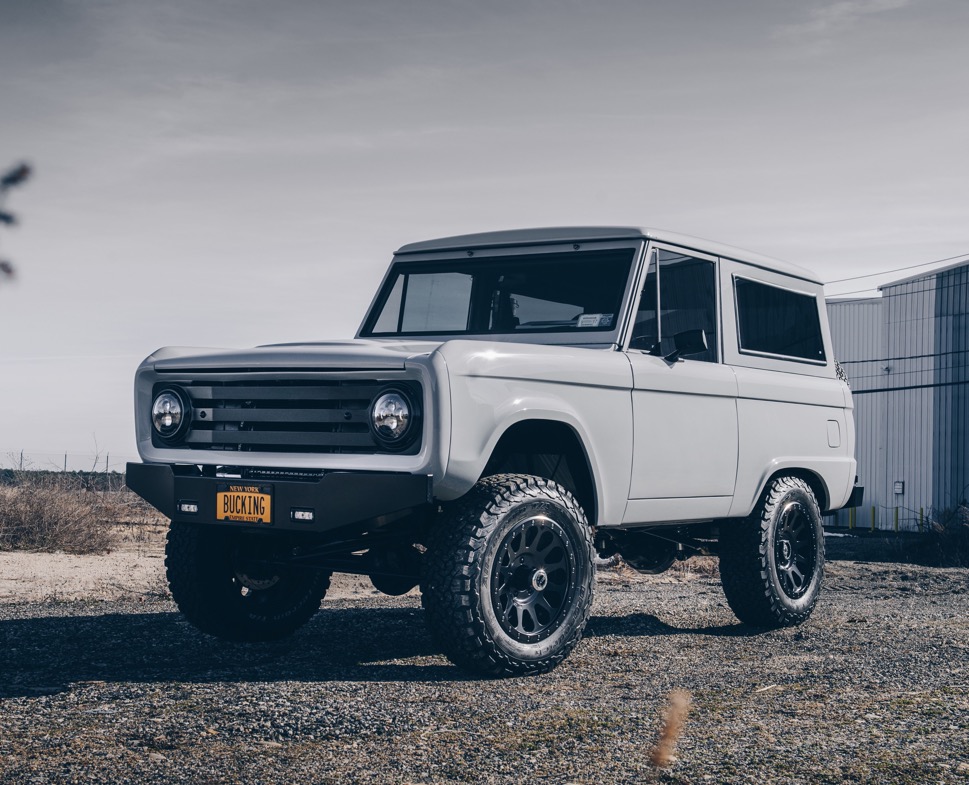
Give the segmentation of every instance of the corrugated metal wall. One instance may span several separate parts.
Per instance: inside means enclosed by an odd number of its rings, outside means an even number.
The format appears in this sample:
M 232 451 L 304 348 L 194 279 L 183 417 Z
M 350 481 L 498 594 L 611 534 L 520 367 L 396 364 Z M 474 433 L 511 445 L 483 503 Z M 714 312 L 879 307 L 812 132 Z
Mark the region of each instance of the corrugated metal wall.
M 922 512 L 951 507 L 969 493 L 969 318 L 969 264 L 883 286 L 881 298 L 827 302 L 835 352 L 848 376 L 854 396 L 860 482 L 866 486 L 865 507 L 856 512 L 855 525 L 870 527 L 873 509 L 877 528 L 894 529 L 897 509 L 899 529 L 917 529 Z M 848 525 L 849 514 L 844 510 L 835 517 L 836 525 Z
M 883 435 L 886 493 L 880 498 L 872 498 L 868 503 L 877 505 L 876 516 L 884 529 L 890 512 L 894 518 L 894 508 L 899 507 L 900 529 L 912 529 L 917 527 L 919 510 L 933 506 L 933 454 L 935 435 L 934 381 L 936 360 L 934 348 L 935 324 L 935 281 L 932 276 L 883 287 L 884 328 L 887 334 L 886 374 L 882 385 L 867 396 L 883 399 L 887 415 Z M 895 482 L 902 483 L 903 493 L 894 493 Z
M 969 264 L 939 273 L 936 277 L 936 303 L 935 339 L 937 356 L 934 396 L 939 424 L 933 460 L 935 478 L 934 499 L 937 507 L 954 507 L 969 495 L 969 390 L 969 300 Z
M 835 355 L 847 374 L 854 395 L 856 436 L 856 453 L 859 481 L 866 489 L 866 501 L 873 498 L 886 498 L 886 473 L 878 469 L 884 465 L 884 447 L 881 437 L 885 422 L 885 400 L 883 396 L 857 394 L 862 391 L 874 389 L 882 383 L 884 374 L 881 359 L 887 357 L 886 334 L 883 328 L 882 300 L 877 299 L 828 302 L 828 313 Z M 848 512 L 841 512 L 838 517 L 838 525 L 847 525 Z

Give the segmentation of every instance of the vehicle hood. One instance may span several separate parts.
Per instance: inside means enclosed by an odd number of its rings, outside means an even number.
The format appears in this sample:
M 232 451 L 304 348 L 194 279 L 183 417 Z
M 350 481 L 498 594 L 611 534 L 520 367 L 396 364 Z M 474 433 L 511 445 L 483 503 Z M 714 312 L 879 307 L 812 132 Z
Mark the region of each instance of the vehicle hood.
M 257 371 L 269 369 L 310 370 L 370 369 L 381 370 L 403 370 L 408 359 L 434 351 L 441 343 L 433 342 L 377 341 L 356 339 L 343 341 L 267 345 L 246 349 L 167 347 L 158 350 L 147 358 L 144 364 L 152 366 L 157 371 Z

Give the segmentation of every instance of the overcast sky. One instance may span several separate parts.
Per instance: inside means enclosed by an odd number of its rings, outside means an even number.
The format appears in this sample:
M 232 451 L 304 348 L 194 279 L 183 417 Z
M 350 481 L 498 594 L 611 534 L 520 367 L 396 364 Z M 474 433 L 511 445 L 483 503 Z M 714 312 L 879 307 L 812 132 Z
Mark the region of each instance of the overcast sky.
M 161 345 L 239 346 L 352 336 L 395 247 L 407 242 L 456 233 L 537 225 L 626 224 L 660 227 L 738 245 L 810 267 L 830 280 L 969 252 L 969 4 L 962 0 L 530 1 L 244 2 L 181 0 L 0 0 L 0 166 L 28 159 L 37 176 L 7 200 L 22 226 L 0 230 L 0 256 L 14 260 L 20 279 L 0 288 L 0 454 L 90 453 L 135 456 L 130 382 L 139 360 Z M 831 288 L 833 293 L 878 283 L 868 279 Z

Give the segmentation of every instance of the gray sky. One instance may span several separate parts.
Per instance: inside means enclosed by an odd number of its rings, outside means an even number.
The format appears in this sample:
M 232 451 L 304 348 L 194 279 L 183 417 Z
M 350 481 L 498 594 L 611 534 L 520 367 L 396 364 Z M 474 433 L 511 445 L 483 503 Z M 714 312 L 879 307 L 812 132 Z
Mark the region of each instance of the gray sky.
M 38 175 L 8 200 L 23 225 L 0 233 L 0 254 L 16 262 L 20 281 L 0 289 L 0 463 L 7 451 L 134 454 L 131 377 L 140 359 L 161 345 L 237 346 L 352 336 L 393 249 L 406 242 L 455 233 L 535 225 L 624 224 L 655 226 L 727 242 L 805 265 L 830 280 L 969 252 L 969 67 L 966 60 L 969 6 L 964 0 L 515 1 L 311 2 L 0 0 L 0 166 L 29 159 Z M 831 288 L 834 293 L 873 284 L 868 280 Z

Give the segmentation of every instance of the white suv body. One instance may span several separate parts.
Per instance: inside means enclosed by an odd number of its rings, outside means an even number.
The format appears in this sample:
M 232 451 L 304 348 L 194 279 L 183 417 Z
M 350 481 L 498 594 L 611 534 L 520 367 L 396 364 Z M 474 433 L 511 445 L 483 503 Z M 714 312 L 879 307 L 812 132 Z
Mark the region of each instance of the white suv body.
M 325 551 L 342 537 L 357 549 L 312 563 L 327 574 L 348 568 L 396 590 L 421 580 L 432 628 L 457 663 L 487 672 L 529 672 L 554 666 L 577 641 L 584 619 L 569 618 L 567 607 L 591 601 L 591 582 L 581 574 L 585 532 L 571 523 L 531 522 L 534 537 L 555 540 L 576 563 L 568 598 L 551 610 L 533 609 L 553 593 L 537 586 L 552 574 L 544 556 L 528 553 L 529 577 L 515 572 L 516 589 L 491 599 L 508 616 L 486 637 L 475 636 L 476 649 L 450 644 L 447 604 L 456 600 L 437 586 L 426 564 L 437 558 L 437 572 L 456 568 L 442 540 L 450 511 L 515 487 L 488 478 L 515 477 L 555 486 L 544 503 L 576 519 L 603 554 L 616 549 L 646 572 L 692 550 L 715 551 L 725 532 L 788 508 L 763 534 L 781 566 L 774 588 L 796 608 L 778 608 L 768 585 L 767 601 L 743 600 L 758 586 L 745 574 L 742 543 L 728 548 L 738 566 L 733 608 L 751 623 L 797 623 L 811 613 L 823 570 L 820 513 L 844 507 L 853 495 L 856 470 L 852 400 L 834 362 L 821 282 L 810 271 L 716 243 L 642 227 L 536 229 L 478 234 L 404 245 L 396 255 L 354 341 L 262 347 L 245 351 L 161 349 L 143 363 L 136 377 L 137 442 L 144 463 L 129 466 L 129 484 L 195 536 L 295 537 Z M 275 508 L 272 522 L 215 514 L 209 510 L 228 480 L 277 481 L 251 490 Z M 299 390 L 317 394 L 315 383 L 367 388 L 358 403 L 299 403 Z M 286 384 L 289 403 L 215 399 L 223 391 Z M 170 438 L 152 418 L 162 392 L 188 419 Z M 499 515 L 492 527 L 508 562 L 523 535 Z M 302 484 L 317 478 L 320 502 L 312 524 L 292 516 L 315 498 Z M 384 546 L 395 524 L 426 558 L 417 558 L 407 545 Z M 410 431 L 395 445 L 386 423 Z M 340 493 L 345 503 L 336 511 L 331 494 Z

